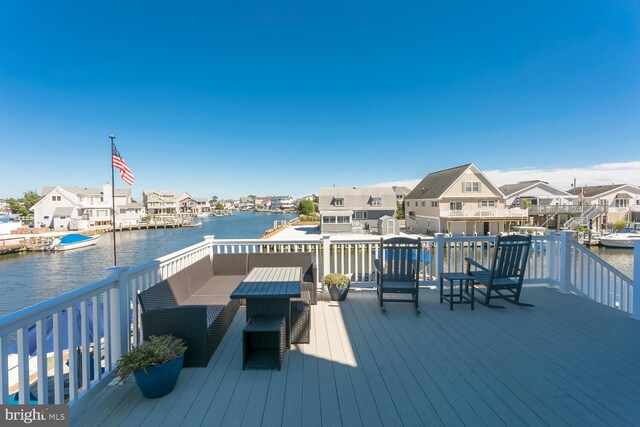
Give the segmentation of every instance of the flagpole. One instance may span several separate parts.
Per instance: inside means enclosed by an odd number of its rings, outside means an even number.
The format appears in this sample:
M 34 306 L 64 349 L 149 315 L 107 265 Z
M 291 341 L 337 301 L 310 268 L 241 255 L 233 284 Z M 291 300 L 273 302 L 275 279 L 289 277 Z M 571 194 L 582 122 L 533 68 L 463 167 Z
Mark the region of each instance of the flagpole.
M 115 211 L 115 185 L 114 187 L 115 177 L 113 159 L 113 152 L 115 135 L 111 134 L 110 133 L 109 137 L 111 141 L 111 159 L 112 179 L 111 183 L 112 189 L 112 221 L 113 243 L 113 254 L 114 266 L 117 266 L 116 247 L 116 227 L 115 216 L 116 218 Z

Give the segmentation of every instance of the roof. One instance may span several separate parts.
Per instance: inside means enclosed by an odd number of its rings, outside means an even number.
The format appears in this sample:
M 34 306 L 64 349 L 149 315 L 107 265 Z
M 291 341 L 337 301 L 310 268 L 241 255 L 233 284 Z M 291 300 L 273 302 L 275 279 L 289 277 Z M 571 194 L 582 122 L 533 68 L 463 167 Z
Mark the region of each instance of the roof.
M 143 194 L 148 194 L 155 193 L 160 195 L 169 196 L 174 196 L 174 193 L 170 191 L 156 190 L 145 190 L 144 189 Z
M 123 206 L 119 206 L 120 208 L 131 209 L 137 209 L 144 208 L 144 204 L 143 203 L 135 202 L 133 203 L 127 203 L 127 204 Z
M 428 174 L 404 199 L 437 199 L 457 180 L 459 176 L 474 164 L 470 163 L 467 164 L 435 172 Z
M 79 196 L 98 196 L 98 197 L 103 195 L 103 188 L 86 188 L 68 186 L 60 185 L 61 186 L 51 187 L 52 186 L 43 187 L 42 191 L 42 195 L 45 196 L 54 190 L 59 187 L 64 189 Z M 132 193 L 130 189 L 121 189 L 115 188 L 115 196 L 128 196 Z
M 335 197 L 340 196 L 393 196 L 395 199 L 395 193 L 392 187 L 365 187 L 359 188 L 351 187 L 326 187 L 320 189 L 320 196 L 331 196 Z
M 616 189 L 624 186 L 627 184 L 610 184 L 612 185 L 589 186 L 585 186 L 573 188 L 565 191 L 573 195 L 580 195 L 584 191 L 583 195 L 588 198 L 591 197 L 595 197 L 602 194 Z
M 403 186 L 393 186 L 392 188 L 394 191 L 396 195 L 407 196 L 411 191 L 412 190 L 407 187 Z
M 53 214 L 54 217 L 70 216 L 73 212 L 74 208 L 72 207 L 56 207 Z
M 501 191 L 507 196 L 521 191 L 525 189 L 533 186 L 538 183 L 548 184 L 549 183 L 539 180 L 534 180 L 532 181 L 525 181 L 513 184 L 506 184 L 499 187 L 500 191 Z
M 629 194 L 625 192 L 621 192 L 616 194 L 615 199 L 632 199 L 632 198 Z

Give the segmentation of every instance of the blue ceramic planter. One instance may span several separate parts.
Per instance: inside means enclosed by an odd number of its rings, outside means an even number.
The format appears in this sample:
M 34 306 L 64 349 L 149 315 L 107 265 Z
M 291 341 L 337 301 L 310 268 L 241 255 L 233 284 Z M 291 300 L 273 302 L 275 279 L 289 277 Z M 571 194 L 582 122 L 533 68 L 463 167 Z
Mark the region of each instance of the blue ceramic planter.
M 164 364 L 153 366 L 147 369 L 145 374 L 145 370 L 133 372 L 136 382 L 142 393 L 146 398 L 153 399 L 161 397 L 172 391 L 175 386 L 183 365 L 184 355 L 181 355 L 177 358 Z
M 341 287 L 333 286 L 328 286 L 329 293 L 333 301 L 343 301 L 346 299 L 350 286 L 350 282 L 345 286 Z

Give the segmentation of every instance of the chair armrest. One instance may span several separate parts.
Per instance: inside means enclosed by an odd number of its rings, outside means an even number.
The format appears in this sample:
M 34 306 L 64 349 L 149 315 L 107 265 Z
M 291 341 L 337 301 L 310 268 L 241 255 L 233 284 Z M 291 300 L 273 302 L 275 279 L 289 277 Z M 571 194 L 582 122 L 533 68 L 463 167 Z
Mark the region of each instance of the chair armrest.
M 471 269 L 471 267 L 472 265 L 478 269 L 484 271 L 489 271 L 488 269 L 474 260 L 468 257 L 466 257 L 465 260 L 467 263 L 467 271 L 468 273 Z
M 149 310 L 141 314 L 142 325 L 145 339 L 153 335 L 172 334 L 183 338 L 191 332 L 198 330 L 206 330 L 207 326 L 207 307 L 202 304 L 197 306 L 178 306 L 170 308 L 162 309 Z
M 382 269 L 380 259 L 375 259 L 374 262 L 374 266 L 378 274 L 382 274 Z

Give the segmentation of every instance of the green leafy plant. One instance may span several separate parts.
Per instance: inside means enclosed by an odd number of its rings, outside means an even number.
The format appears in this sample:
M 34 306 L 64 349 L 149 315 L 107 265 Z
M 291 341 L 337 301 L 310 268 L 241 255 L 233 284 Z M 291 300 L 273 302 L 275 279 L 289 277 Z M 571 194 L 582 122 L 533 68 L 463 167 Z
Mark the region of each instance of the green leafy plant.
M 134 372 L 146 369 L 150 367 L 163 364 L 175 359 L 184 353 L 187 348 L 184 340 L 171 335 L 164 335 L 160 336 L 152 336 L 139 346 L 134 348 L 129 352 L 125 354 L 118 360 L 115 372 L 118 377 L 121 383 Z
M 336 273 L 332 273 L 327 275 L 323 279 L 323 283 L 328 287 L 330 286 L 343 287 L 348 285 L 350 280 L 349 277 L 342 274 Z
M 626 228 L 627 226 L 627 221 L 623 220 L 619 220 L 621 221 L 615 221 L 617 222 L 613 223 L 613 227 L 616 231 L 620 231 Z
M 315 211 L 315 206 L 312 200 L 301 200 L 298 205 L 297 210 L 297 212 L 301 215 L 309 215 L 314 213 Z

